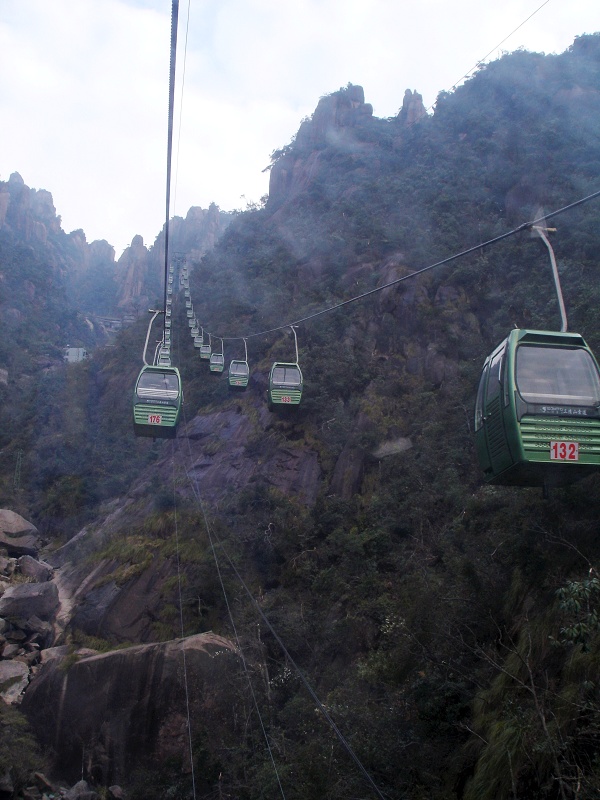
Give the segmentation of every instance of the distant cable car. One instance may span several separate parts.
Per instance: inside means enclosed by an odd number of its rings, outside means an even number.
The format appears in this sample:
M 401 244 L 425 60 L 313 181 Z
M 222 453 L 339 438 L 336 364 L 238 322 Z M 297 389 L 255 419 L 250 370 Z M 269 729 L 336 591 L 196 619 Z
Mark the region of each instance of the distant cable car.
M 195 326 L 191 328 L 191 336 L 195 338 L 196 337 L 199 335 L 199 330 L 197 326 Z
M 249 369 L 247 347 L 246 341 L 244 338 L 245 356 L 245 360 L 233 360 L 230 362 L 228 374 L 228 383 L 231 388 L 245 389 L 247 387 L 249 380 Z
M 203 360 L 210 360 L 212 349 L 211 337 L 210 333 L 208 343 L 204 343 L 204 334 L 202 331 L 203 342 L 200 347 L 200 358 Z
M 249 366 L 247 361 L 239 360 L 232 360 L 229 365 L 228 378 L 229 387 L 240 388 L 246 388 L 249 381 Z
M 173 292 L 172 286 L 169 285 L 167 291 L 168 296 L 172 296 Z
M 184 292 L 184 297 L 187 299 L 191 298 L 190 297 L 190 291 L 189 289 L 185 289 Z
M 212 352 L 210 356 L 209 367 L 211 373 L 219 374 L 223 372 L 224 368 L 224 358 L 223 341 L 221 338 L 221 352 Z
M 188 308 L 186 312 L 186 315 L 188 319 L 191 319 L 193 317 L 194 313 L 192 308 Z
M 203 338 L 201 336 L 198 336 L 194 337 L 194 347 L 196 348 L 200 348 L 203 342 Z
M 476 401 L 475 420 L 476 451 L 486 480 L 492 484 L 547 487 L 567 485 L 593 472 L 600 470 L 600 374 L 597 362 L 582 337 L 575 333 L 539 331 L 516 329 L 485 360 Z
M 192 308 L 192 304 L 191 299 L 187 299 L 186 301 L 185 299 L 185 305 L 186 309 L 190 309 Z
M 293 326 L 291 329 L 294 335 L 296 351 L 296 360 L 294 363 L 282 362 L 276 362 L 272 365 L 269 377 L 268 400 L 269 410 L 273 410 L 275 405 L 298 405 L 301 400 L 303 388 L 303 377 L 298 362 L 298 349 L 296 333 Z

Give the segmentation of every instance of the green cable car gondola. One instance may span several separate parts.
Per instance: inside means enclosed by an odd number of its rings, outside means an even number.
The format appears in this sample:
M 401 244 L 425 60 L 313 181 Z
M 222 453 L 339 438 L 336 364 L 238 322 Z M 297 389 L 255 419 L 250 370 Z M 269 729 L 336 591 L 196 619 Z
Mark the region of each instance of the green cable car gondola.
M 221 374 L 224 370 L 224 358 L 223 341 L 221 338 L 221 352 L 211 352 L 209 363 L 210 373 Z
M 245 360 L 237 359 L 230 362 L 228 373 L 228 383 L 230 388 L 244 389 L 248 386 L 249 378 L 249 370 L 247 344 L 246 339 L 244 339 L 245 355 Z
M 275 405 L 298 405 L 301 400 L 303 388 L 303 378 L 298 361 L 298 345 L 295 329 L 292 325 L 291 329 L 295 339 L 296 361 L 292 363 L 286 362 L 276 362 L 272 365 L 269 377 L 268 400 L 269 410 L 273 410 Z
M 210 358 L 209 365 L 211 373 L 219 374 L 224 371 L 224 358 L 223 354 L 217 353 L 211 353 Z
M 174 367 L 157 365 L 155 366 L 144 366 L 139 375 L 135 386 L 133 411 L 134 419 L 134 432 L 136 436 L 159 438 L 174 438 L 180 415 L 182 399 L 181 381 L 178 369 Z
M 232 360 L 229 365 L 228 378 L 229 386 L 235 388 L 246 388 L 249 381 L 249 366 L 247 361 L 239 360 Z
M 594 355 L 579 334 L 516 329 L 486 359 L 482 373 L 476 402 L 475 419 L 476 450 L 486 481 L 493 484 L 517 486 L 564 486 L 600 469 L 600 373 Z
M 561 332 L 515 329 L 486 359 L 479 384 L 475 413 L 476 450 L 486 480 L 490 483 L 513 486 L 542 486 L 546 497 L 549 487 L 568 485 L 600 469 L 600 371 L 591 350 L 579 334 L 567 332 L 567 319 L 554 252 L 546 234 L 545 224 L 532 226 L 532 231 L 540 237 L 548 249 L 562 322 Z
M 269 386 L 268 393 L 269 409 L 272 410 L 275 405 L 298 405 L 301 400 L 303 388 L 303 377 L 298 363 L 275 362 L 272 366 L 269 377 Z
M 202 331 L 203 342 L 200 347 L 200 358 L 203 360 L 210 360 L 212 349 L 211 336 L 209 333 L 209 339 L 208 343 L 204 343 L 204 332 Z

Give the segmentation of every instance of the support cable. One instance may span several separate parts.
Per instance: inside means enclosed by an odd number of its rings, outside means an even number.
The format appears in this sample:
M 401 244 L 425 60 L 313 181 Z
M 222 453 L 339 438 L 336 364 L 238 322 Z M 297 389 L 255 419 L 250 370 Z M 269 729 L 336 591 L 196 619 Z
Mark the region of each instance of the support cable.
M 380 286 L 291 322 L 287 322 L 278 326 L 259 332 L 235 336 L 223 336 L 219 333 L 208 334 L 221 338 L 225 341 L 235 341 L 254 338 L 272 333 L 304 323 L 376 294 L 384 290 L 436 268 L 447 264 L 490 246 L 521 232 L 543 224 L 548 220 L 599 197 L 600 190 L 534 220 L 523 223 L 519 226 L 507 232 L 455 254 Z
M 178 527 L 177 512 L 177 504 L 175 474 L 175 452 L 174 443 L 172 443 L 171 451 L 174 515 L 174 522 L 176 549 L 176 558 L 178 585 L 178 596 L 180 619 L 180 629 L 182 646 L 184 687 L 185 695 L 189 753 L 191 772 L 193 798 L 196 800 L 196 791 L 193 746 L 191 728 L 190 702 L 185 643 L 183 613 L 182 590 L 181 568 Z
M 286 800 L 286 798 L 275 761 L 267 732 L 261 715 L 256 696 L 233 616 L 227 594 L 208 519 L 201 498 L 196 478 L 193 479 L 183 463 L 186 475 L 192 484 L 192 489 L 202 514 L 217 572 L 227 611 L 242 662 L 243 667 L 263 735 L 282 798 Z M 186 434 L 190 461 L 192 460 L 191 447 L 189 438 Z M 184 423 L 187 428 L 187 423 L 184 410 Z
M 544 0 L 544 2 L 520 24 L 497 44 L 484 56 L 476 62 L 474 66 L 469 69 L 463 76 L 452 85 L 451 90 L 456 90 L 457 86 L 470 76 L 473 71 L 480 67 L 493 52 L 499 48 L 542 9 L 551 0 Z M 437 99 L 432 105 L 425 109 L 424 113 L 412 122 L 406 126 L 411 127 L 427 116 L 427 113 L 435 108 L 437 104 Z
M 170 204 L 171 170 L 173 129 L 174 103 L 175 77 L 178 17 L 178 0 L 172 0 L 171 27 L 170 62 L 169 83 L 168 129 L 167 144 L 167 163 L 165 241 L 164 280 L 164 290 L 163 303 L 165 314 L 167 303 L 167 292 L 169 268 L 169 238 Z M 165 337 L 163 326 L 163 343 Z
M 185 81 L 187 56 L 188 39 L 190 18 L 190 10 L 191 0 L 188 0 L 186 27 L 183 60 L 182 77 L 179 112 L 179 119 L 177 139 L 177 143 L 174 192 L 174 208 L 177 209 L 177 182 L 179 170 L 179 161 L 183 112 L 183 105 Z
M 335 734 L 343 747 L 357 766 L 366 781 L 380 800 L 387 800 L 352 748 L 350 744 L 344 736 L 308 681 L 303 672 L 292 657 L 284 643 L 255 599 L 223 545 L 222 541 L 215 530 L 211 531 L 210 525 L 201 498 L 197 482 L 186 468 L 186 473 L 199 506 L 201 510 L 215 560 L 218 561 L 213 541 L 214 536 L 229 565 L 233 571 L 256 610 L 279 645 L 282 651 Z M 190 453 L 191 458 L 191 447 L 187 436 Z

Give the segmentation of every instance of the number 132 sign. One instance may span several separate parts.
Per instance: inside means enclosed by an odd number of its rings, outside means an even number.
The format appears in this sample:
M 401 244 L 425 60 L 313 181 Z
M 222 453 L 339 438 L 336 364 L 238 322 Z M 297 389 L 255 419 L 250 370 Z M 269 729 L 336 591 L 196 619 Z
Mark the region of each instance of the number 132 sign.
M 570 441 L 550 441 L 550 460 L 569 461 L 579 461 L 579 443 Z

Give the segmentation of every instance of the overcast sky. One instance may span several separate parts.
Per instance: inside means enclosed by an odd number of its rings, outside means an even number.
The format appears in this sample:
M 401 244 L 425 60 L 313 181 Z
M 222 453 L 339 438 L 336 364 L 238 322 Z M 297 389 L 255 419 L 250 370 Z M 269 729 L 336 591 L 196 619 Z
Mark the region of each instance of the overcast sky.
M 216 202 L 223 210 L 242 208 L 267 193 L 270 153 L 290 141 L 304 116 L 311 115 L 320 97 L 350 83 L 362 85 L 377 117 L 396 115 L 407 87 L 420 92 L 429 107 L 441 90 L 448 90 L 491 51 L 488 61 L 517 48 L 559 54 L 571 44 L 575 36 L 600 30 L 600 0 L 420 0 L 190 0 L 180 0 L 171 214 L 185 216 L 189 207 Z M 27 186 L 50 191 L 66 232 L 83 227 L 88 241 L 105 238 L 115 247 L 117 258 L 137 233 L 150 246 L 164 224 L 171 0 L 0 0 L 0 181 L 19 171 Z M 538 9 L 534 16 L 501 44 L 499 43 Z

